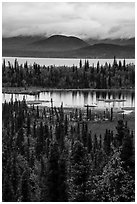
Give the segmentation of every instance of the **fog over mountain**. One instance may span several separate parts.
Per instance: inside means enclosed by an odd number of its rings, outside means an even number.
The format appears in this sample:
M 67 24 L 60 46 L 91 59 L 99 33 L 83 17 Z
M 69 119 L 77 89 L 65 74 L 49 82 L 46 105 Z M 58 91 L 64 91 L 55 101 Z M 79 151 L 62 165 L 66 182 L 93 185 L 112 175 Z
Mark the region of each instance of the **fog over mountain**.
M 9 2 L 2 2 L 2 33 L 3 37 L 28 36 L 35 36 L 39 35 L 49 37 L 52 35 L 60 35 L 75 36 L 80 38 L 84 40 L 89 39 L 117 39 L 130 38 L 135 37 L 135 7 L 133 2 L 123 3 L 110 3 L 76 2 L 78 3 L 72 2 L 57 2 L 53 3 L 45 2 Z

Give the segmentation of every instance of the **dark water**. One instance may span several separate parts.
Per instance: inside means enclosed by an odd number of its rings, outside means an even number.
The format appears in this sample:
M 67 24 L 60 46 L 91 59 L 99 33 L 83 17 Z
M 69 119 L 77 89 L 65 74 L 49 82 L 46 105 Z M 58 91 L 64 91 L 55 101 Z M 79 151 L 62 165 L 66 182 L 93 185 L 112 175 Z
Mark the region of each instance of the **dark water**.
M 45 101 L 53 99 L 53 105 L 57 107 L 59 107 L 62 102 L 64 107 L 73 107 L 84 108 L 84 105 L 88 104 L 89 105 L 93 105 L 93 104 L 97 105 L 96 109 L 112 108 L 110 107 L 112 107 L 117 109 L 125 107 L 135 107 L 135 92 L 133 91 L 99 91 L 93 90 L 95 91 L 50 91 L 42 92 L 38 95 L 34 95 L 14 94 L 3 94 L 3 98 L 2 101 L 10 101 L 10 100 L 12 96 L 13 100 L 17 99 L 18 100 L 22 100 L 24 96 L 26 100 L 26 101 L 43 100 Z M 108 102 L 97 100 L 99 99 L 123 99 L 126 101 L 118 102 Z M 50 106 L 51 104 L 47 102 L 43 102 L 39 105 L 44 106 Z

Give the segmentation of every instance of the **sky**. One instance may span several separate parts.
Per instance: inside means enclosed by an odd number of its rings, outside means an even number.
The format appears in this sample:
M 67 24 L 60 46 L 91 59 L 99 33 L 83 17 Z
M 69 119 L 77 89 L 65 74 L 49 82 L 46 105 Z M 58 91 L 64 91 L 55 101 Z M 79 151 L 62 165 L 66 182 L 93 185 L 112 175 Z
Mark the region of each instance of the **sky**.
M 71 2 L 50 2 L 52 3 L 45 2 L 39 3 L 41 2 L 2 2 L 2 37 L 11 37 L 21 35 L 43 35 L 48 37 L 52 35 L 58 35 L 58 34 L 70 36 L 74 36 L 79 37 L 83 39 L 89 38 L 100 39 L 111 38 L 109 39 L 124 38 L 128 38 L 135 37 L 135 3 L 116 3 L 110 2 L 110 3 L 76 2 L 77 3 Z

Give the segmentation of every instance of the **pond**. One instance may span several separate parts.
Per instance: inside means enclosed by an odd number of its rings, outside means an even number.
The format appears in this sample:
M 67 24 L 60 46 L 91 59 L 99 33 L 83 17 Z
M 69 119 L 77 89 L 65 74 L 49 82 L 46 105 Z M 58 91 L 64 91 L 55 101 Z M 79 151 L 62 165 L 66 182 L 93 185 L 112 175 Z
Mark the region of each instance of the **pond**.
M 63 102 L 63 107 L 70 108 L 84 108 L 85 105 L 96 106 L 92 108 L 99 109 L 110 108 L 112 107 L 118 109 L 126 107 L 133 108 L 135 107 L 135 92 L 131 90 L 128 91 L 124 90 L 119 90 L 115 91 L 111 90 L 111 91 L 106 90 L 102 90 L 80 91 L 65 91 L 67 90 L 62 91 L 56 90 L 58 91 L 50 91 L 42 92 L 36 95 L 20 94 L 3 94 L 3 98 L 2 100 L 4 103 L 5 99 L 8 103 L 12 97 L 14 102 L 16 98 L 18 100 L 23 100 L 23 97 L 25 97 L 26 101 L 31 102 L 31 103 L 35 101 L 36 102 L 38 101 L 40 106 L 46 106 L 50 107 L 51 105 L 50 101 L 53 100 L 53 105 L 57 107 L 60 107 Z

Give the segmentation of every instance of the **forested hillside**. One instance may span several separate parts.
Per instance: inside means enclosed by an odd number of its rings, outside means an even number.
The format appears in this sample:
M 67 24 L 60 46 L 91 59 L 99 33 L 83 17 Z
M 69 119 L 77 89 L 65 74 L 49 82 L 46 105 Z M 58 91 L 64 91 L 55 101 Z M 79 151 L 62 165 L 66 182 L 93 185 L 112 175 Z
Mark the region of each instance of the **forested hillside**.
M 24 98 L 23 102 L 19 101 L 4 103 L 2 107 L 2 187 L 2 198 L 4 202 L 15 202 L 19 201 L 26 202 L 54 202 L 61 201 L 94 202 L 98 201 L 109 202 L 122 202 L 135 201 L 135 173 L 134 165 L 134 135 L 133 131 L 129 130 L 127 122 L 119 119 L 116 128 L 118 134 L 114 134 L 113 131 L 107 129 L 106 132 L 100 135 L 92 134 L 92 126 L 90 132 L 87 123 L 93 117 L 89 117 L 89 111 L 87 107 L 86 119 L 80 109 L 68 115 L 64 110 L 63 105 L 59 108 L 54 107 L 51 99 L 51 108 L 42 108 L 34 106 L 28 107 Z

